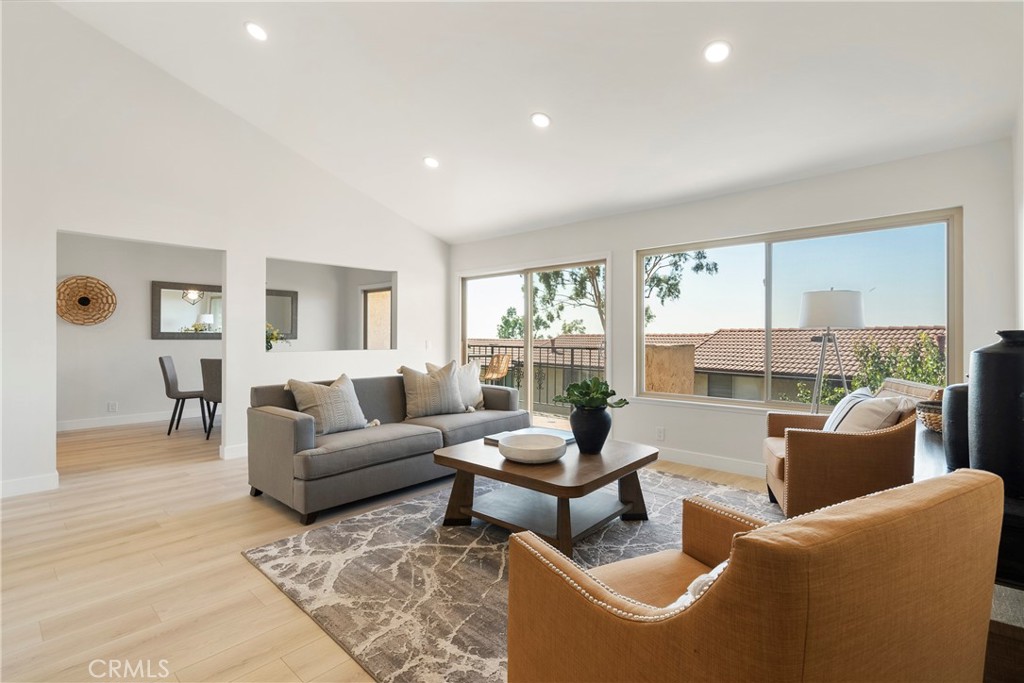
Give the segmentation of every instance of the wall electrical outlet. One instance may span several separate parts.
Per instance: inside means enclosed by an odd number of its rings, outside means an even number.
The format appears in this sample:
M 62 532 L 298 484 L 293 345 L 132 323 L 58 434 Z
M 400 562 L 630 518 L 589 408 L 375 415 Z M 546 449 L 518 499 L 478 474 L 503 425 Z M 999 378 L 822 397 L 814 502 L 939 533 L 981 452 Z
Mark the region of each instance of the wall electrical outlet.
M 111 401 L 107 403 L 107 412 L 114 413 L 118 412 L 118 403 L 115 401 Z
M 656 441 L 664 441 L 665 437 L 665 429 L 661 426 L 657 426 L 655 429 L 655 437 Z

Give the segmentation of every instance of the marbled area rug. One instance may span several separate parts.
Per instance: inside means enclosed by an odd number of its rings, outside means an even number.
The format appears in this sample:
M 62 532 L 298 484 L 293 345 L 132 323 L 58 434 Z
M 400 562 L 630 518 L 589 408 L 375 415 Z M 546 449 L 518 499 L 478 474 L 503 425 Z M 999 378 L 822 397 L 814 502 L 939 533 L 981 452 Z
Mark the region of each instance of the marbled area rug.
M 294 601 L 377 680 L 450 683 L 506 680 L 507 553 L 508 531 L 474 519 L 472 526 L 448 527 L 441 526 L 449 492 L 448 488 L 243 552 L 244 556 Z M 574 545 L 574 561 L 588 567 L 681 546 L 681 498 L 697 494 L 770 521 L 784 519 L 779 506 L 769 503 L 766 495 L 645 469 L 639 472 L 650 519 L 645 522 L 615 521 Z M 476 495 L 503 485 L 478 477 Z

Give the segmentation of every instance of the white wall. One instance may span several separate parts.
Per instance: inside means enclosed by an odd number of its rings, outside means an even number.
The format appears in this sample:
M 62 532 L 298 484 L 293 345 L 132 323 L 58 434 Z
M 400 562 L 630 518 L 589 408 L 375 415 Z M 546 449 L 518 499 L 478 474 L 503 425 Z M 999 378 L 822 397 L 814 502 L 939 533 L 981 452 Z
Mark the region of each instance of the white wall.
M 964 363 L 970 350 L 997 341 L 993 331 L 1013 326 L 1018 310 L 1014 251 L 1013 176 L 1010 139 L 676 206 L 587 221 L 527 234 L 452 246 L 452 292 L 458 292 L 458 277 L 527 266 L 550 265 L 608 252 L 610 383 L 624 396 L 635 393 L 635 249 L 814 226 L 958 206 L 964 206 Z M 764 410 L 683 403 L 641 398 L 614 414 L 615 438 L 653 443 L 656 425 L 666 428 L 662 457 L 730 471 L 762 474 L 760 452 L 764 429 Z M 452 353 L 457 350 L 459 312 L 457 299 L 451 311 Z
M 166 397 L 157 358 L 169 354 L 174 359 L 181 389 L 200 389 L 202 385 L 199 358 L 221 356 L 221 342 L 204 340 L 151 340 L 151 282 L 155 280 L 222 285 L 223 253 L 213 250 L 177 247 L 64 233 L 57 236 L 57 281 L 72 275 L 90 275 L 107 282 L 117 297 L 117 308 L 110 318 L 98 325 L 78 326 L 57 318 L 57 430 L 66 430 L 169 419 L 174 402 Z M 199 401 L 188 401 L 185 417 L 199 417 Z M 118 412 L 107 412 L 107 402 L 118 402 Z
M 419 365 L 436 349 L 447 348 L 448 246 L 362 195 L 50 3 L 3 3 L 3 305 L 2 495 L 12 495 L 56 486 L 57 340 L 54 290 L 57 280 L 56 250 L 57 230 L 222 250 L 225 254 L 225 393 L 222 456 L 245 457 L 245 413 L 250 385 L 305 378 L 391 374 L 399 364 Z M 367 353 L 355 351 L 268 354 L 264 351 L 265 259 L 269 256 L 293 260 L 324 262 L 337 255 L 347 264 L 398 272 L 402 289 L 398 350 Z

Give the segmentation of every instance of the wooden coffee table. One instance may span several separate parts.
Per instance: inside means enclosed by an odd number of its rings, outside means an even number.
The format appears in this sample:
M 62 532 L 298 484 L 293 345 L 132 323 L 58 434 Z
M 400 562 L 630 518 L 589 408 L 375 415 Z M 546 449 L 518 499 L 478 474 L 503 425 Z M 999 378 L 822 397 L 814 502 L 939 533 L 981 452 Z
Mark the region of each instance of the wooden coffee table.
M 542 464 L 524 464 L 505 460 L 496 446 L 486 445 L 482 439 L 435 450 L 435 463 L 457 470 L 444 520 L 444 526 L 470 525 L 472 516 L 513 531 L 532 530 L 570 557 L 573 542 L 602 526 L 618 515 L 624 520 L 646 520 L 648 516 L 637 471 L 658 458 L 658 450 L 652 446 L 608 440 L 600 455 L 581 455 L 575 445 L 570 444 L 564 456 L 555 462 Z M 512 484 L 474 499 L 474 484 L 476 475 Z M 618 496 L 597 489 L 618 481 Z

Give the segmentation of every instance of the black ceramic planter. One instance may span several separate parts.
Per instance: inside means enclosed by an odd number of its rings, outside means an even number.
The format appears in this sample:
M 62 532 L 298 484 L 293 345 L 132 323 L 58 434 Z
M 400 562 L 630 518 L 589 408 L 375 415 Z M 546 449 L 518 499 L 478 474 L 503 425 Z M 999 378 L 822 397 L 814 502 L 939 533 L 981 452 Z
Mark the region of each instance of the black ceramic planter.
M 973 351 L 971 355 L 968 404 L 970 464 L 972 468 L 988 470 L 1003 477 L 1005 496 L 1024 499 L 1024 330 L 997 331 L 1002 340 L 995 344 Z
M 581 454 L 600 454 L 611 428 L 611 415 L 606 407 L 594 408 L 587 408 L 576 406 L 570 415 L 570 426 Z

